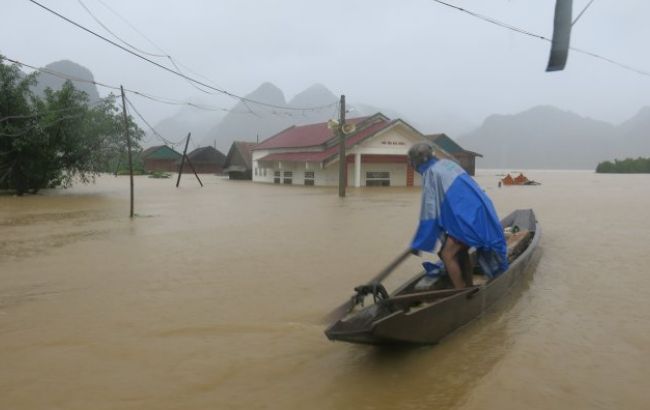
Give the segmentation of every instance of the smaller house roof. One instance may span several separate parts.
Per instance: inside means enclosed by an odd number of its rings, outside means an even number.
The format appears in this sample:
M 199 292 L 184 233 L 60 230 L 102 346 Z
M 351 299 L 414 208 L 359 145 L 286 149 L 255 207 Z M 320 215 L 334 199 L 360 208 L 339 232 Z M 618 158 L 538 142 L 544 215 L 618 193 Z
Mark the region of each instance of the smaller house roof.
M 481 154 L 466 150 L 444 133 L 440 133 L 438 134 L 433 134 L 425 135 L 426 138 L 449 153 L 453 155 L 459 154 L 463 154 L 477 156 L 482 157 Z
M 156 146 L 153 146 L 146 149 L 142 152 L 141 157 L 144 159 L 154 159 L 159 160 L 164 159 L 171 160 L 175 160 L 179 159 L 182 155 L 176 151 L 169 147 L 165 145 L 160 145 Z
M 191 160 L 193 164 L 216 164 L 222 167 L 226 159 L 225 155 L 212 146 L 198 147 L 186 156 Z
M 234 141 L 230 151 L 234 150 L 238 152 L 245 166 L 252 169 L 252 150 L 256 147 L 256 143 L 241 141 Z M 228 159 L 226 160 L 234 160 L 231 157 L 231 153 L 229 150 Z

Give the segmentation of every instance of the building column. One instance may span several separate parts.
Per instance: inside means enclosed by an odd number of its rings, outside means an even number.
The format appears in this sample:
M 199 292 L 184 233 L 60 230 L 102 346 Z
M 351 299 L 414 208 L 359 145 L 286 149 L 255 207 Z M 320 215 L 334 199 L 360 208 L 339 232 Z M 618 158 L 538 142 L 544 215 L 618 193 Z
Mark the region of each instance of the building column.
M 355 157 L 355 175 L 354 186 L 356 187 L 360 187 L 361 185 L 361 154 L 356 152 Z

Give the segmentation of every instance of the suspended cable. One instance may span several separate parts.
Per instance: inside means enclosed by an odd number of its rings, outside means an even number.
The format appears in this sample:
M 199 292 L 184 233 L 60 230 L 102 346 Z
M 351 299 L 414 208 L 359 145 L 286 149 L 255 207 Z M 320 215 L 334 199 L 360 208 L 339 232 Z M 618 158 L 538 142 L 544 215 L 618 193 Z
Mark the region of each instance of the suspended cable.
M 125 88 L 123 91 L 146 98 L 153 101 L 169 105 L 182 106 L 180 105 L 189 106 L 201 110 L 223 112 L 228 112 L 238 114 L 248 114 L 248 112 L 232 110 L 220 107 L 199 104 L 157 96 L 131 89 Z M 77 82 L 92 84 L 100 87 L 120 91 L 120 86 L 109 85 L 95 80 L 90 80 L 68 75 L 57 71 L 45 68 L 41 68 L 13 59 L 3 56 L 3 59 L 15 64 L 25 67 L 60 78 Z
M 166 56 L 175 67 L 177 67 L 178 71 L 182 71 L 177 66 L 183 67 L 187 71 L 207 81 L 213 85 L 218 88 L 223 88 L 212 80 L 201 74 L 196 72 L 191 68 L 179 61 L 175 59 L 165 50 L 147 36 L 134 25 L 130 21 L 124 17 L 109 5 L 102 0 L 96 0 L 101 4 L 108 10 L 129 26 L 133 30 L 137 33 L 148 42 L 155 48 Z
M 91 17 L 103 28 L 116 39 L 125 45 L 140 53 L 154 57 L 159 57 L 168 59 L 171 64 L 176 68 L 176 70 L 184 74 L 179 65 L 174 59 L 173 57 L 159 47 L 155 45 L 154 46 L 159 49 L 162 54 L 153 53 L 145 51 L 131 44 L 119 36 L 104 23 L 84 4 L 82 0 L 77 0 L 78 2 Z M 186 79 L 184 80 L 193 87 L 202 92 L 208 94 L 213 94 L 211 91 L 207 91 Z M 144 35 L 138 31 L 139 34 Z M 129 23 L 132 28 L 133 26 Z M 111 11 L 116 12 L 111 9 Z
M 549 42 L 553 41 L 549 38 L 500 21 L 490 17 L 479 14 L 452 4 L 439 0 L 430 0 L 432 1 L 445 6 L 470 15 L 476 18 L 512 31 Z M 570 47 L 570 50 L 598 59 L 605 61 L 609 63 L 644 76 L 650 76 L 650 72 L 635 68 L 630 66 L 592 52 L 584 50 L 574 47 Z M 587 9 L 585 8 L 581 14 Z
M 167 54 L 157 54 L 148 52 L 141 49 L 133 45 L 126 41 L 116 34 L 105 25 L 99 18 L 95 16 L 92 12 L 85 4 L 82 0 L 77 0 L 80 5 L 90 16 L 93 20 L 103 28 L 116 39 L 128 47 L 132 48 L 140 53 L 154 57 L 167 57 Z
M 49 128 L 61 122 L 82 117 L 86 114 L 82 113 L 77 115 L 71 116 L 66 116 L 58 118 L 50 123 L 44 125 L 39 123 L 34 124 L 34 125 L 15 134 L 10 134 L 0 133 L 0 137 L 18 137 L 26 134 L 38 128 L 43 129 Z
M 157 137 L 164 143 L 168 145 L 175 146 L 181 144 L 184 138 L 175 143 L 165 138 L 152 126 L 150 124 L 144 117 L 137 109 L 127 96 L 125 100 L 135 113 L 145 124 L 153 133 Z
M 571 26 L 575 25 L 577 22 L 587 10 L 592 4 L 595 0 L 590 0 L 590 1 L 585 7 L 578 15 L 575 19 L 571 24 Z
M 54 113 L 60 113 L 65 112 L 74 111 L 78 109 L 77 107 L 67 107 L 69 108 L 64 108 L 56 110 L 51 110 L 44 113 L 40 112 L 36 112 L 32 114 L 24 115 L 13 115 L 7 116 L 0 118 L 0 122 L 2 122 L 14 119 L 25 119 L 36 118 L 47 114 Z M 99 103 L 100 101 L 90 103 L 86 104 L 90 107 Z
M 195 79 L 180 72 L 174 70 L 148 58 L 113 41 L 91 30 L 63 15 L 53 10 L 34 0 L 27 0 L 71 24 L 97 37 L 122 50 L 156 66 L 166 71 L 222 94 L 241 101 L 245 101 L 252 104 L 271 107 L 286 110 L 318 110 L 328 108 L 332 105 L 330 104 L 324 106 L 308 107 L 290 107 L 267 103 L 240 96 L 224 89 L 211 86 L 201 81 Z

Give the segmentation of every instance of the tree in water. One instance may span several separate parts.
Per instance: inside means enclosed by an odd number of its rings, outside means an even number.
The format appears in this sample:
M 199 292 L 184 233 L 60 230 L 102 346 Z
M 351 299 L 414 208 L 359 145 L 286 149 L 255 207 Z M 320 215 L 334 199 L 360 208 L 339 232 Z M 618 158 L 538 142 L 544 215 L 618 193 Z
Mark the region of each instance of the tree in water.
M 90 107 L 86 94 L 75 89 L 71 82 L 67 81 L 59 91 L 47 89 L 43 98 L 34 95 L 30 89 L 37 81 L 37 75 L 22 76 L 17 66 L 4 64 L 0 55 L 0 189 L 14 190 L 19 196 L 27 192 L 37 193 L 40 189 L 60 186 L 68 187 L 76 180 L 85 183 L 91 182 L 99 172 L 106 171 L 111 160 L 124 152 L 126 146 L 123 117 L 116 103 L 116 98 L 113 94 Z M 129 116 L 128 122 L 129 132 L 136 148 L 144 133 Z

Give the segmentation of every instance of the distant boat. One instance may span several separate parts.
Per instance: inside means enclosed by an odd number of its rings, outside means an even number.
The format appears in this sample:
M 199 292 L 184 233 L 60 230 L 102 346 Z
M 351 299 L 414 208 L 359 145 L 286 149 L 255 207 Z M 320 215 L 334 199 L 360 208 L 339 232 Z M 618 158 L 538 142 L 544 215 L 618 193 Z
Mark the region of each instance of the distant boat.
M 491 305 L 505 296 L 513 285 L 531 265 L 533 254 L 539 243 L 541 235 L 541 229 L 531 209 L 516 210 L 501 221 L 507 238 L 510 266 L 508 270 L 495 278 L 489 280 L 475 267 L 474 281 L 478 285 L 460 289 L 453 289 L 447 275 L 432 279 L 423 271 L 412 278 L 389 296 L 382 285 L 377 284 L 371 293 L 360 293 L 362 289 L 368 291 L 368 286 L 357 287 L 357 295 L 353 296 L 351 309 L 327 328 L 325 334 L 330 340 L 364 344 L 432 344 L 479 316 Z M 359 307 L 359 302 L 372 293 L 374 303 L 366 307 Z
M 509 174 L 499 181 L 504 185 L 540 185 L 542 184 L 534 180 L 530 180 L 521 173 L 516 177 L 514 178 Z

